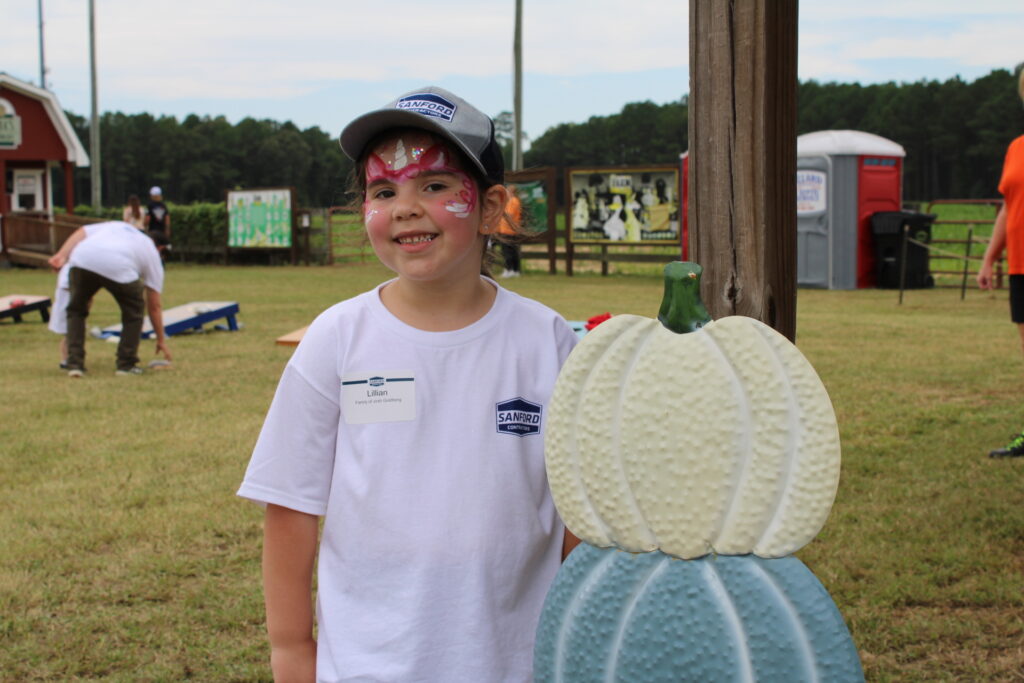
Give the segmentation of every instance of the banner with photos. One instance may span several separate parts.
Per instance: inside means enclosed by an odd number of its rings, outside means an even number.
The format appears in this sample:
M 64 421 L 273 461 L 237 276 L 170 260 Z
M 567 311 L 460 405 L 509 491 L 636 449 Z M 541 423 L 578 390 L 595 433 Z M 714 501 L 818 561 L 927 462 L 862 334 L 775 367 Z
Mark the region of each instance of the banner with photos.
M 678 169 L 672 168 L 648 168 L 638 167 L 625 169 L 570 169 L 567 191 L 571 208 L 569 236 L 575 242 L 679 243 L 681 230 Z

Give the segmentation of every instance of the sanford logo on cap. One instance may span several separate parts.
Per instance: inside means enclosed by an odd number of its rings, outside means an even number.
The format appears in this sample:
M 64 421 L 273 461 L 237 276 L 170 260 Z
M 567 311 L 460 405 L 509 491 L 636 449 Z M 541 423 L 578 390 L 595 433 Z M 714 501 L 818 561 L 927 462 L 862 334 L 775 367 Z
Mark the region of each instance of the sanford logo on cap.
M 455 104 L 437 94 L 422 93 L 407 96 L 400 99 L 396 104 L 396 108 L 409 110 L 427 116 L 438 118 L 451 122 L 457 108 Z
M 539 433 L 541 428 L 542 406 L 518 397 L 517 398 L 501 402 L 496 405 L 496 426 L 499 433 L 515 435 L 520 437 Z

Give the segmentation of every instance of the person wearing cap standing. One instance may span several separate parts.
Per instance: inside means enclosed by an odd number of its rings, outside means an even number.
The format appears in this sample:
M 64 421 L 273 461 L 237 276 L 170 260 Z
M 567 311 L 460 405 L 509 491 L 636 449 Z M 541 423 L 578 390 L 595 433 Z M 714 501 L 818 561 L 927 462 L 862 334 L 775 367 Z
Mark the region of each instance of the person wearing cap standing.
M 147 231 L 160 233 L 169 240 L 171 232 L 171 217 L 168 209 L 166 205 L 163 201 L 162 190 L 159 186 L 153 186 L 150 190 L 150 201 L 147 203 L 145 225 Z
M 285 368 L 238 493 L 265 506 L 263 558 L 264 593 L 273 674 L 277 680 L 465 681 L 474 683 L 531 681 L 534 634 L 546 593 L 565 552 L 576 542 L 560 522 L 547 486 L 542 445 L 548 404 L 559 369 L 577 340 L 568 324 L 553 310 L 506 290 L 485 274 L 484 256 L 507 202 L 502 159 L 490 118 L 445 89 L 427 86 L 352 121 L 341 134 L 341 149 L 354 160 L 367 236 L 377 256 L 396 276 L 374 289 L 330 307 L 314 321 Z M 321 517 L 315 626 L 310 597 Z

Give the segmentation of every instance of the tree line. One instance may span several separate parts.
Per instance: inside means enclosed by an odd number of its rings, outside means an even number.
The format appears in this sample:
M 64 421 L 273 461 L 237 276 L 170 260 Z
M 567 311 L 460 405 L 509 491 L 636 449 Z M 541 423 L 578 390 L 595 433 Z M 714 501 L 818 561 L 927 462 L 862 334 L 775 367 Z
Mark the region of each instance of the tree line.
M 226 190 L 240 188 L 277 187 L 295 187 L 299 206 L 326 207 L 344 202 L 352 164 L 341 152 L 336 135 L 314 127 L 302 130 L 290 122 L 280 123 L 273 120 L 246 118 L 233 125 L 224 117 L 189 115 L 179 122 L 176 117 L 117 113 L 103 113 L 100 119 L 101 155 L 101 193 L 104 206 L 123 206 L 131 194 L 138 195 L 145 205 L 149 187 L 156 185 L 164 189 L 165 198 L 175 203 L 216 202 L 224 200 Z M 81 203 L 90 197 L 90 168 L 76 169 L 75 195 Z M 84 117 L 68 113 L 69 119 L 84 147 L 88 149 L 89 121 Z M 60 179 L 55 176 L 55 190 Z
M 339 149 L 336 134 L 313 127 L 303 130 L 291 123 L 247 118 L 234 125 L 221 117 L 190 115 L 179 121 L 174 117 L 106 112 L 100 119 L 103 204 L 122 205 L 131 193 L 143 196 L 151 185 L 160 185 L 173 202 L 223 201 L 225 189 L 293 185 L 301 206 L 320 207 L 345 203 L 352 165 Z M 1024 116 L 1013 73 L 1001 68 L 970 83 L 959 79 L 866 85 L 804 81 L 798 88 L 798 134 L 829 129 L 852 129 L 877 134 L 901 144 L 908 154 L 904 162 L 904 199 L 918 201 L 942 198 L 986 198 L 995 196 L 1007 144 L 1024 130 Z M 525 166 L 597 166 L 675 163 L 688 146 L 688 101 L 685 95 L 677 101 L 660 105 L 648 101 L 626 104 L 618 114 L 591 117 L 587 122 L 558 124 L 534 139 L 525 154 Z M 89 198 L 89 169 L 77 169 L 76 197 Z M 90 129 L 85 117 L 67 114 L 87 149 Z M 497 126 L 506 152 L 511 153 L 508 125 Z M 508 112 L 500 112 L 495 119 L 507 123 Z

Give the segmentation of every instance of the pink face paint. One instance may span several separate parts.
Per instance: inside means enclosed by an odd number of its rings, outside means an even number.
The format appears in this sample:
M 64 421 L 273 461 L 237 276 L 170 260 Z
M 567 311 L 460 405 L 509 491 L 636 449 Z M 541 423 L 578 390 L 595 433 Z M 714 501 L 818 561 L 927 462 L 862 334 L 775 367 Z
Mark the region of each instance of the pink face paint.
M 396 139 L 388 140 L 377 147 L 367 158 L 365 174 L 367 186 L 379 181 L 400 184 L 413 179 L 425 172 L 440 172 L 449 173 L 460 179 L 464 189 L 458 191 L 456 199 L 447 199 L 444 209 L 459 218 L 467 218 L 474 210 L 477 200 L 476 186 L 466 173 L 450 164 L 448 148 L 427 133 L 407 133 Z M 379 212 L 368 210 L 369 198 L 364 203 L 364 216 L 367 223 Z

